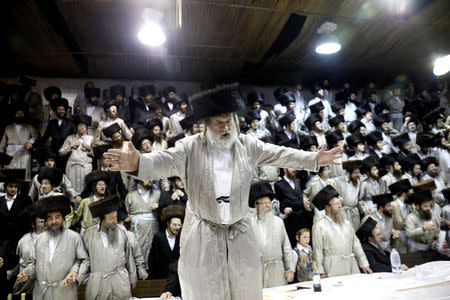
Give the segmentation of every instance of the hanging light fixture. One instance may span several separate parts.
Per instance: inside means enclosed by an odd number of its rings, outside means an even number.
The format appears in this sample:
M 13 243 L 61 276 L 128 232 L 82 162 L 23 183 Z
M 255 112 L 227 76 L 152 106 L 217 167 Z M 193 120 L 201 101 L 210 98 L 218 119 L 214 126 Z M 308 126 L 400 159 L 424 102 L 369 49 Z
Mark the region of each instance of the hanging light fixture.
M 437 59 L 434 64 L 433 73 L 437 76 L 441 76 L 449 72 L 450 70 L 450 55 L 446 55 Z
M 144 44 L 150 46 L 160 46 L 166 42 L 166 37 L 159 23 L 163 16 L 161 12 L 150 8 L 145 8 L 141 15 L 143 22 L 143 24 L 138 34 L 138 39 Z
M 336 36 L 332 33 L 337 27 L 336 23 L 326 22 L 321 25 L 317 31 L 320 36 L 317 42 L 316 46 L 315 51 L 320 54 L 332 54 L 340 51 L 341 47 L 340 43 Z

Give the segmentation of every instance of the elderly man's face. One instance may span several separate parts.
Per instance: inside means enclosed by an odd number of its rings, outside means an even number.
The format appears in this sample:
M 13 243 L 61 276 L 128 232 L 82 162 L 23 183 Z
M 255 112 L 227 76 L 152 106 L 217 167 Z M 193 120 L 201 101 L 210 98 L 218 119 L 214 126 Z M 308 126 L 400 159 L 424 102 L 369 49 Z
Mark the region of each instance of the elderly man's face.
M 232 113 L 228 114 L 225 114 L 217 116 L 211 118 L 210 122 L 210 126 L 209 126 L 212 132 L 219 135 L 221 139 L 228 139 L 230 136 L 230 132 L 233 127 Z
M 375 227 L 372 232 L 373 238 L 375 243 L 377 243 L 377 244 L 381 242 L 383 238 L 383 236 L 379 228 Z

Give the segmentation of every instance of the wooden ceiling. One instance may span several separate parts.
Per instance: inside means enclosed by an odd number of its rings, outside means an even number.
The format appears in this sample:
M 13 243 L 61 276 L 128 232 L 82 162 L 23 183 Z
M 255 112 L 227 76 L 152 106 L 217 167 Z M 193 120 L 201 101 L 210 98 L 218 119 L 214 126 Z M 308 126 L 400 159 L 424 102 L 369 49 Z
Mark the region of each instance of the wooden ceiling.
M 444 0 L 278 0 L 182 0 L 183 27 L 177 30 L 175 20 L 175 0 L 4 0 L 1 5 L 4 24 L 2 34 L 6 43 L 6 48 L 1 57 L 3 75 L 14 75 L 20 73 L 49 76 L 94 77 L 209 81 L 218 80 L 237 80 L 251 82 L 292 82 L 296 80 L 307 80 L 313 77 L 368 77 L 393 76 L 405 73 L 414 76 L 430 77 L 433 61 L 437 55 L 450 52 L 450 0 Z M 142 45 L 136 37 L 141 21 L 141 11 L 147 7 L 157 8 L 165 14 L 162 24 L 166 32 L 167 42 L 163 47 L 153 48 Z M 339 25 L 335 32 L 342 45 L 342 50 L 337 54 L 326 57 L 314 53 L 318 27 L 326 21 L 330 21 Z M 301 23 L 292 27 L 288 26 L 293 19 Z

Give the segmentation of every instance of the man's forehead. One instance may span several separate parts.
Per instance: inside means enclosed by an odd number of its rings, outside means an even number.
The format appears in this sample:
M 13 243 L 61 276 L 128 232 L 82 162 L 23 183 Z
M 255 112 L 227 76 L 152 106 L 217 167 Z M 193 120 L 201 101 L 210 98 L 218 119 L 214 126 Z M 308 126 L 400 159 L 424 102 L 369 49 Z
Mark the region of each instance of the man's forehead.
M 226 113 L 228 114 L 223 114 L 216 116 L 212 117 L 211 120 L 214 121 L 227 121 L 232 119 L 232 114 L 230 113 Z

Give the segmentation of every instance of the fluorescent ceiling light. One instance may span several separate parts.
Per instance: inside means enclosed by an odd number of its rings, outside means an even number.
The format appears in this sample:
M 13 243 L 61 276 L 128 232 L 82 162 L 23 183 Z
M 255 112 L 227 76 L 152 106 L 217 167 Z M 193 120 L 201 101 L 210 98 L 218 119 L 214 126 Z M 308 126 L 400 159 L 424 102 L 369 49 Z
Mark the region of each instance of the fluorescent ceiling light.
M 435 61 L 433 71 L 434 75 L 439 76 L 443 75 L 450 71 L 450 55 L 446 55 L 448 56 L 441 57 L 439 58 Z
M 146 22 L 142 27 L 138 34 L 138 37 L 141 42 L 146 45 L 151 46 L 159 46 L 165 43 L 166 39 L 166 37 L 160 26 L 156 24 L 151 22 Z

